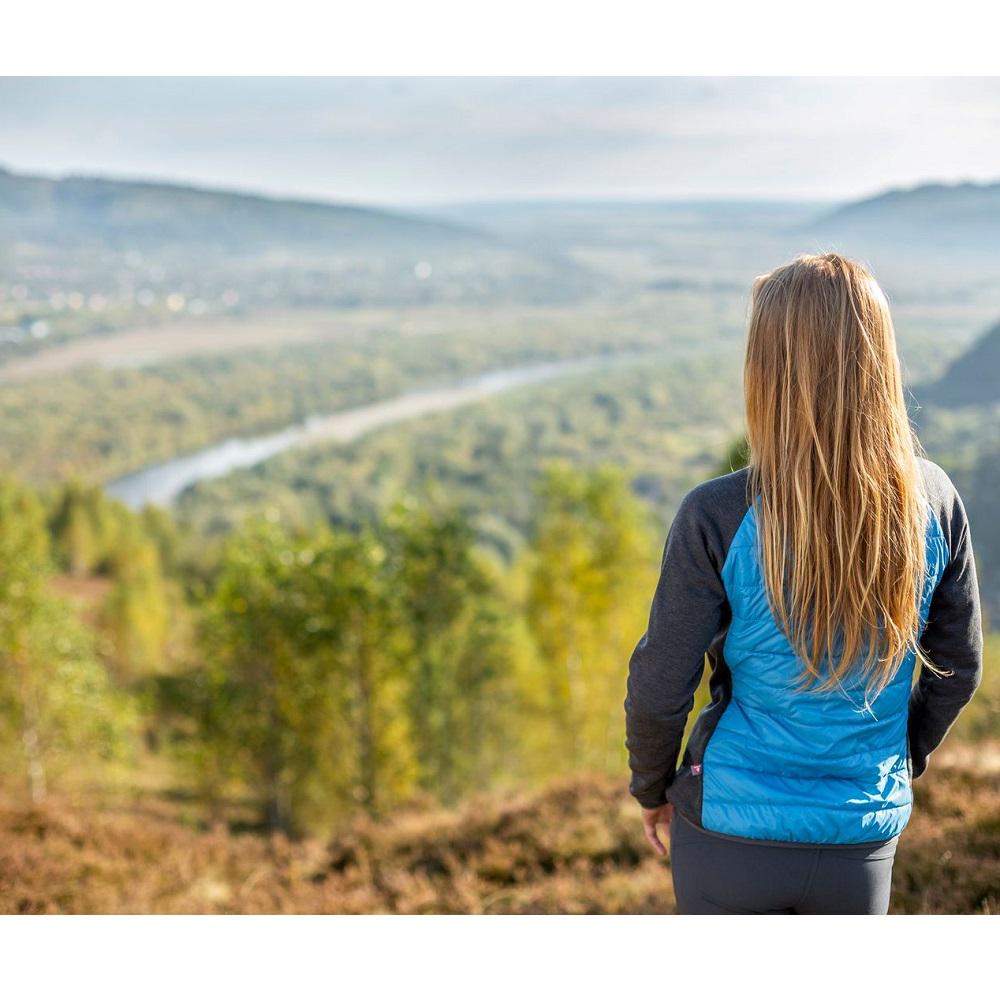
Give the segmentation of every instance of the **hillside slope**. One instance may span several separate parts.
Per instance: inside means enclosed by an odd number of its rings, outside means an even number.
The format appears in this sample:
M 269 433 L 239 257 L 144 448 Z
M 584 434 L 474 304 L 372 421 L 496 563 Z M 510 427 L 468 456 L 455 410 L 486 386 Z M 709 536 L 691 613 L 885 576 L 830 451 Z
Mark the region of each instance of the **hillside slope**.
M 938 379 L 913 387 L 913 397 L 917 404 L 913 416 L 922 440 L 929 445 L 955 483 L 968 511 L 976 555 L 980 589 L 988 622 L 995 621 L 1000 614 L 1000 524 L 995 515 L 997 497 L 1000 492 L 1000 327 L 999 323 L 989 329 L 951 363 Z
M 177 822 L 165 803 L 142 808 L 82 812 L 0 806 L 0 911 L 11 913 L 672 913 L 674 901 L 668 867 L 652 854 L 642 837 L 638 808 L 618 783 L 607 778 L 580 776 L 532 794 L 479 796 L 456 811 L 426 810 L 395 815 L 390 822 L 357 821 L 330 840 L 293 841 L 229 832 L 222 825 L 203 833 Z M 916 813 L 902 839 L 894 872 L 893 913 L 1000 913 L 1000 775 L 951 770 L 936 760 L 936 768 L 916 784 Z
M 0 244 L 23 242 L 45 246 L 100 246 L 115 250 L 140 251 L 151 248 L 195 246 L 200 253 L 213 250 L 248 253 L 287 248 L 334 250 L 339 248 L 430 247 L 466 242 L 483 243 L 487 238 L 467 226 L 365 207 L 284 199 L 180 185 L 76 176 L 60 178 L 20 175 L 0 169 Z
M 934 183 L 906 189 L 894 189 L 845 205 L 815 219 L 804 227 L 807 231 L 827 237 L 867 238 L 878 243 L 906 243 L 915 241 L 939 249 L 943 245 L 970 250 L 994 249 L 1000 247 L 1000 183 L 962 183 L 953 185 Z
M 1000 401 L 1000 322 L 978 337 L 971 346 L 952 362 L 943 374 L 936 381 L 919 386 L 913 391 L 921 402 L 949 408 L 992 403 Z

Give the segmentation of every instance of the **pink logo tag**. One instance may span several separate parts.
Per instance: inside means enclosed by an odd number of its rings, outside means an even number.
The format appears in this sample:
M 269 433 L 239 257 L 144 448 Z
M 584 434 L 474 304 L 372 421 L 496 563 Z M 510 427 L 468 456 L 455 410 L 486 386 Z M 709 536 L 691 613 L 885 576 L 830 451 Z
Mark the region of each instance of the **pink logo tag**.
M 702 763 L 691 764 L 691 771 L 692 775 L 697 775 L 701 773 L 702 769 Z

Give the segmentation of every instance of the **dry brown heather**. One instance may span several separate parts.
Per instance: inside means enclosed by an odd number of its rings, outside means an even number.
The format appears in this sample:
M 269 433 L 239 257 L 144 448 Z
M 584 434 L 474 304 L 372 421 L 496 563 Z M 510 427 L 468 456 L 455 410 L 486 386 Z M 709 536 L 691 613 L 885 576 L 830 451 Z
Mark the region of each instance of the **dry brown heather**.
M 481 796 L 454 811 L 425 810 L 399 814 L 390 825 L 360 819 L 331 840 L 311 839 L 298 842 L 217 828 L 201 832 L 179 822 L 164 803 L 86 813 L 65 808 L 0 806 L 0 910 L 9 913 L 670 913 L 675 909 L 668 868 L 643 845 L 637 808 L 614 780 L 581 775 L 536 793 Z M 895 869 L 893 911 L 900 913 L 1000 913 L 1000 775 L 940 769 L 917 783 L 917 810 L 901 842 Z

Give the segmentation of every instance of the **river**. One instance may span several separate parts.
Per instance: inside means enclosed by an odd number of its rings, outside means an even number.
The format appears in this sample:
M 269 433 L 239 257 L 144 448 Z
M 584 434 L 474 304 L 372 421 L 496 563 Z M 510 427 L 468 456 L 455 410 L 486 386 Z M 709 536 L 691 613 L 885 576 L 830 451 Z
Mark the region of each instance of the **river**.
M 624 363 L 633 363 L 649 355 L 624 353 L 541 363 L 492 371 L 464 379 L 452 385 L 408 392 L 388 399 L 311 418 L 278 431 L 253 437 L 234 437 L 192 453 L 151 466 L 106 483 L 106 492 L 136 510 L 148 503 L 168 506 L 187 488 L 201 481 L 224 476 L 237 469 L 251 467 L 291 448 L 312 445 L 323 441 L 351 442 L 379 428 L 408 421 L 428 414 L 455 409 L 515 388 Z

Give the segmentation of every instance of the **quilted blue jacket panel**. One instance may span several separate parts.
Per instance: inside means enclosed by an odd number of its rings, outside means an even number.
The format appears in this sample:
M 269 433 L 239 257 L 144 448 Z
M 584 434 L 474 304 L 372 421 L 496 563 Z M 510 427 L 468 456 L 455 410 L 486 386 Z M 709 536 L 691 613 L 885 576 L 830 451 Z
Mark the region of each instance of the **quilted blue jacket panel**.
M 739 837 L 822 844 L 853 844 L 887 839 L 901 832 L 909 819 L 912 801 L 907 735 L 907 709 L 916 657 L 912 654 L 903 660 L 893 680 L 870 705 L 865 702 L 863 684 L 853 680 L 836 692 L 795 691 L 800 675 L 799 661 L 769 609 L 757 551 L 755 506 L 750 505 L 734 537 L 721 573 L 733 614 L 723 651 L 732 674 L 732 696 L 707 744 L 701 768 L 703 780 L 702 823 L 706 829 Z M 919 598 L 922 624 L 926 621 L 931 599 L 949 558 L 948 546 L 936 516 L 928 517 L 926 578 Z

